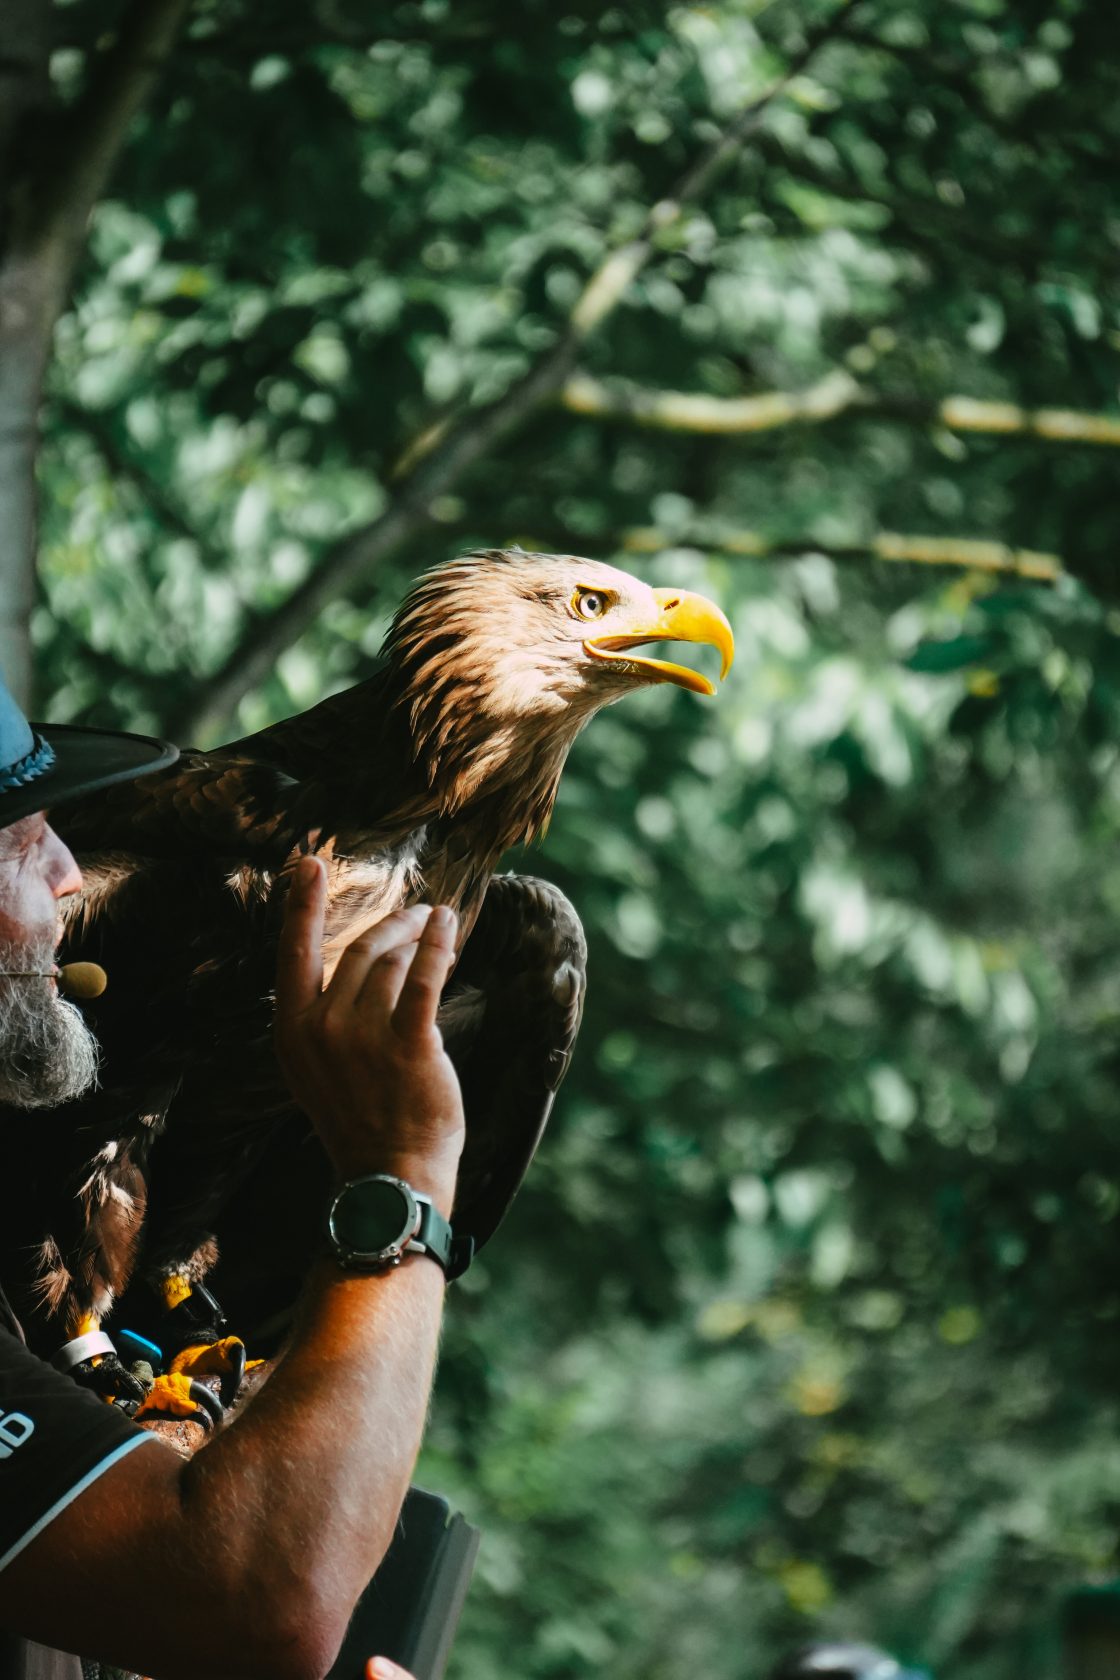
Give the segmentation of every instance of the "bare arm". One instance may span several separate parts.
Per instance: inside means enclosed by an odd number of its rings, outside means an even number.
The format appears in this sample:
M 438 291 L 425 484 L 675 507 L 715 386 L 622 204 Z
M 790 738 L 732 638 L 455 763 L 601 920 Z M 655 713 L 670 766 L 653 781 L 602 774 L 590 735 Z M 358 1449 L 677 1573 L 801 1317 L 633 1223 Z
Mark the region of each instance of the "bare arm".
M 444 1284 L 438 1265 L 415 1255 L 389 1273 L 369 1277 L 344 1274 L 324 1260 L 308 1283 L 291 1347 L 257 1400 L 188 1463 L 157 1442 L 121 1460 L 68 1507 L 0 1575 L 0 1623 L 45 1643 L 93 1654 L 165 1680 L 196 1680 L 200 1673 L 311 1680 L 330 1666 L 354 1604 L 388 1545 L 418 1449 L 434 1367 Z M 439 994 L 453 957 L 454 919 L 449 913 L 403 912 L 354 942 L 324 993 L 319 962 L 324 894 L 322 867 L 307 859 L 293 887 L 278 982 L 278 1044 L 294 1094 L 311 1115 L 341 1176 L 386 1169 L 407 1178 L 449 1214 L 464 1126 L 457 1084 L 433 1022 Z M 370 1113 L 370 1089 L 378 1092 L 377 1112 Z

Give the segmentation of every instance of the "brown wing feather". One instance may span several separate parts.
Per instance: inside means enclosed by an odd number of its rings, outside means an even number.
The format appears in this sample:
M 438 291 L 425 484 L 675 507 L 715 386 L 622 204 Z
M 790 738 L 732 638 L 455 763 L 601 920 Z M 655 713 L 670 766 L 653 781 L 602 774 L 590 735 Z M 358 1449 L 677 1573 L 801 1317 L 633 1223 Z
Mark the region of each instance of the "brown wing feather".
M 582 926 L 572 905 L 554 884 L 529 876 L 494 876 L 441 1012 L 441 1027 L 461 1080 L 467 1119 L 467 1142 L 461 1167 L 454 1219 L 456 1233 L 473 1237 L 476 1247 L 488 1241 L 504 1216 L 528 1168 L 547 1123 L 558 1088 L 568 1068 L 581 1021 L 586 984 L 586 944 Z
M 147 858 L 222 856 L 255 863 L 280 862 L 301 837 L 301 825 L 308 801 L 301 784 L 274 765 L 245 756 L 188 752 L 170 769 L 131 783 L 119 784 L 60 806 L 51 811 L 52 824 L 76 853 L 118 853 Z
M 455 1229 L 483 1245 L 499 1226 L 533 1157 L 571 1057 L 579 1027 L 586 984 L 586 945 L 580 920 L 564 895 L 552 883 L 527 877 L 493 877 L 440 1012 L 440 1024 L 464 1087 L 467 1139 L 454 1218 Z M 232 1320 L 255 1340 L 281 1326 L 323 1238 L 322 1221 L 332 1177 L 325 1154 L 304 1117 L 293 1115 L 270 1132 L 267 1149 L 252 1173 L 218 1211 L 214 1224 L 222 1257 L 212 1282 Z M 178 1157 L 189 1141 L 175 1128 L 157 1147 Z M 154 1187 L 162 1195 L 165 1176 L 178 1183 L 179 1171 L 165 1174 L 157 1158 Z

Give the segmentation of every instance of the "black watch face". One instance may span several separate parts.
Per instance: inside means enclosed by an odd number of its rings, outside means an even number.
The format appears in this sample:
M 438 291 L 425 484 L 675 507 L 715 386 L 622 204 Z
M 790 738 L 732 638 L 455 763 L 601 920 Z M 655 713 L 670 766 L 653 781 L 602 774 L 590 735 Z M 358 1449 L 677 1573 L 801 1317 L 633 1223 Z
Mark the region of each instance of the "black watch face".
M 411 1234 L 414 1215 L 407 1194 L 395 1184 L 377 1179 L 370 1179 L 351 1186 L 340 1197 L 333 1211 L 332 1225 L 335 1238 L 343 1247 L 357 1254 L 376 1255 L 403 1241 Z

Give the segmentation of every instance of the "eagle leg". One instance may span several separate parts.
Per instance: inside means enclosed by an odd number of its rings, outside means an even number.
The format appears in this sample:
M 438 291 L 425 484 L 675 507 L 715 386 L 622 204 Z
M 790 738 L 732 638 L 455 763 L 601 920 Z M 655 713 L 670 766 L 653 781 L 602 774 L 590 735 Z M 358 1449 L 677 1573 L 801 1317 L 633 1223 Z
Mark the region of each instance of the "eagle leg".
M 166 1375 L 158 1380 L 144 1402 L 143 1412 L 170 1411 L 177 1416 L 191 1415 L 184 1407 L 189 1399 L 197 1404 L 202 1399 L 196 1392 L 204 1378 L 219 1377 L 219 1414 L 236 1399 L 247 1370 L 261 1361 L 248 1361 L 244 1342 L 237 1336 L 226 1334 L 227 1320 L 217 1300 L 195 1273 L 214 1262 L 217 1246 L 209 1239 L 184 1269 L 168 1270 L 157 1282 L 166 1313 L 162 1335 L 165 1348 L 173 1350 Z
M 104 1399 L 130 1411 L 145 1397 L 145 1383 L 128 1369 L 100 1331 L 100 1317 L 88 1311 L 79 1320 L 77 1334 L 58 1351 L 54 1362 L 65 1368 L 79 1385 L 90 1389 Z M 98 1352 L 89 1352 L 89 1344 L 102 1344 Z
M 166 1309 L 164 1344 L 174 1349 L 166 1371 L 156 1379 L 135 1416 L 145 1423 L 157 1415 L 191 1419 L 206 1427 L 220 1422 L 226 1408 L 232 1404 L 241 1387 L 248 1365 L 245 1344 L 239 1337 L 225 1335 L 226 1319 L 216 1299 L 201 1282 L 191 1283 L 182 1272 L 163 1277 L 161 1291 Z M 205 1380 L 219 1378 L 218 1392 Z
M 86 1362 L 74 1368 L 71 1374 L 79 1385 L 91 1389 L 101 1397 L 129 1412 L 144 1399 L 146 1390 L 143 1381 L 135 1376 L 114 1352 Z
M 473 1237 L 476 1250 L 495 1232 L 525 1175 L 546 1124 L 559 1085 L 569 1065 L 582 1014 L 586 982 L 586 944 L 581 923 L 572 905 L 554 884 L 533 877 L 508 875 L 493 878 L 440 1010 L 440 1027 L 462 1084 L 467 1135 L 452 1223 L 457 1237 Z

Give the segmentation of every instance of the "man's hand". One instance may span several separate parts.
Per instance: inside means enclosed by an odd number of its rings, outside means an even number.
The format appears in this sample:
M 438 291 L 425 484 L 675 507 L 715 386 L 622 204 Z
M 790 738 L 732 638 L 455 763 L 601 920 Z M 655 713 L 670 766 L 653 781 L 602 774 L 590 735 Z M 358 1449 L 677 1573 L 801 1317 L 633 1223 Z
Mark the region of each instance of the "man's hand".
M 341 1179 L 373 1172 L 392 1172 L 430 1194 L 447 1216 L 464 1135 L 464 1118 L 458 1081 L 435 1021 L 441 992 L 454 960 L 455 916 L 449 908 L 419 906 L 397 912 L 354 940 L 341 957 L 328 987 L 323 987 L 322 943 L 326 900 L 325 873 L 319 860 L 305 857 L 298 866 L 291 884 L 279 949 L 275 1026 L 277 1053 L 291 1092 L 312 1120 Z

